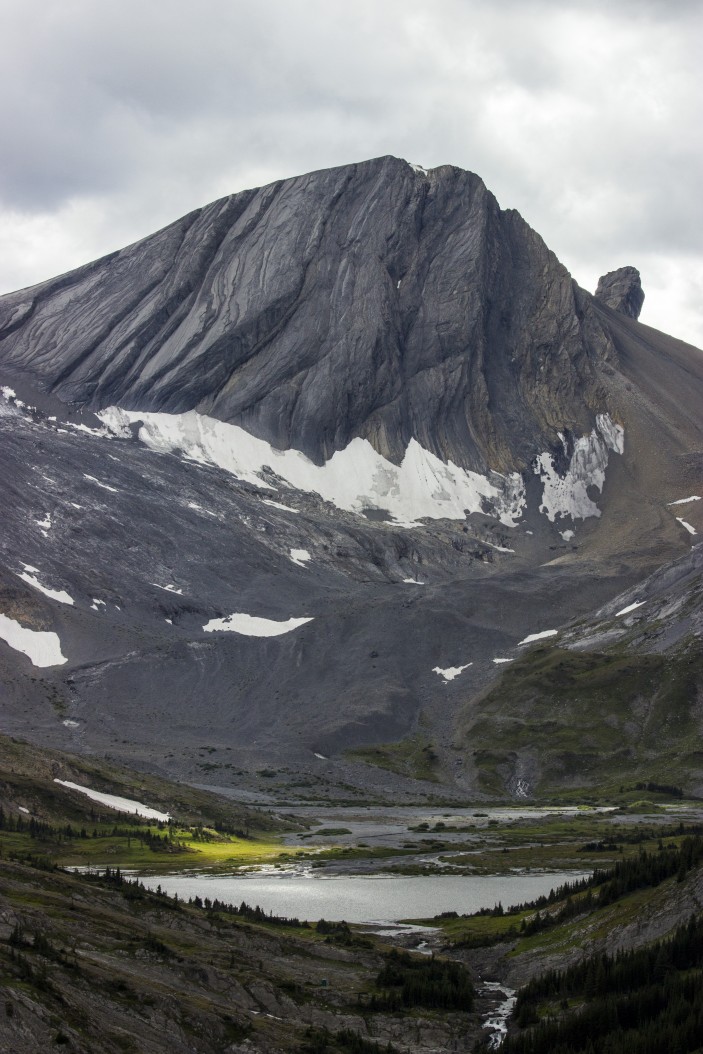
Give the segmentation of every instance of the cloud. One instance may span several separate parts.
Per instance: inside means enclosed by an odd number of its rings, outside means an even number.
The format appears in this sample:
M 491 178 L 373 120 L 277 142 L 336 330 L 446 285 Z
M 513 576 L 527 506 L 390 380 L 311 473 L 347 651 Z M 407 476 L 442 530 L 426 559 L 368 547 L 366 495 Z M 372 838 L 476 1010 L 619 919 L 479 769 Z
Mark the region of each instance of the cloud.
M 440 0 L 431 7 L 416 0 L 360 0 L 354 5 L 338 0 L 262 0 L 255 6 L 242 1 L 124 0 L 118 5 L 69 0 L 50 6 L 35 0 L 4 0 L 0 14 L 5 60 L 0 71 L 0 288 L 5 290 L 39 280 L 136 239 L 217 196 L 301 172 L 390 153 L 430 166 L 449 162 L 479 172 L 504 207 L 516 207 L 582 283 L 593 289 L 598 275 L 628 262 L 640 267 L 647 296 L 643 318 L 703 345 L 703 313 L 692 286 L 703 266 L 700 243 L 703 155 L 698 48 L 703 22 L 700 3 L 622 0 L 619 5 L 548 0 Z

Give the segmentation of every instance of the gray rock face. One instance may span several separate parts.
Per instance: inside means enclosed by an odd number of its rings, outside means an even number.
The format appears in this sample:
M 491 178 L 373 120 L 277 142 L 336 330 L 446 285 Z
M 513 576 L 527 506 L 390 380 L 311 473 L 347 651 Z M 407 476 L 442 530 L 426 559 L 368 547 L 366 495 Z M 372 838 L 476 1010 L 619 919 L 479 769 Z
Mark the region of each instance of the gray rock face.
M 598 370 L 611 351 L 609 339 L 585 295 L 540 238 L 515 211 L 503 211 L 478 176 L 447 165 L 425 173 L 394 157 L 384 158 L 299 177 L 217 201 L 126 249 L 50 282 L 0 298 L 0 362 L 26 372 L 65 401 L 95 409 L 116 403 L 130 409 L 176 411 L 193 409 L 241 426 L 281 448 L 296 447 L 320 463 L 356 436 L 367 437 L 379 452 L 398 462 L 412 436 L 438 456 L 478 470 L 523 467 L 557 428 L 587 429 L 592 426 Z
M 626 266 L 602 276 L 599 280 L 595 296 L 610 307 L 634 319 L 638 319 L 641 311 L 645 296 L 641 286 L 640 274 L 638 270 L 631 266 Z

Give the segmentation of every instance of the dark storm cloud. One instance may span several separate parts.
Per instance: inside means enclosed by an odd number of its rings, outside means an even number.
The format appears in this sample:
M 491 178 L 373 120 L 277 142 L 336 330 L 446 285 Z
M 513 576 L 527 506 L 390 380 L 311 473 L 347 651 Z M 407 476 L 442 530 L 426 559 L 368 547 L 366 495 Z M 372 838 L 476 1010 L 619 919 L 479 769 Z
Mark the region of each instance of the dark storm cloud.
M 646 312 L 664 296 L 672 327 L 703 328 L 691 290 L 703 275 L 699 230 L 703 219 L 699 190 L 703 165 L 698 48 L 703 22 L 699 3 L 652 0 L 585 3 L 550 0 L 441 0 L 431 6 L 412 0 L 360 0 L 354 5 L 338 0 L 264 0 L 256 5 L 228 0 L 124 0 L 119 5 L 73 0 L 58 3 L 6 0 L 0 7 L 4 60 L 0 67 L 0 288 L 33 282 L 140 236 L 217 196 L 284 176 L 390 152 L 430 166 L 448 162 L 477 171 L 504 205 L 518 208 L 585 285 L 593 285 L 599 273 L 626 262 L 651 267 Z

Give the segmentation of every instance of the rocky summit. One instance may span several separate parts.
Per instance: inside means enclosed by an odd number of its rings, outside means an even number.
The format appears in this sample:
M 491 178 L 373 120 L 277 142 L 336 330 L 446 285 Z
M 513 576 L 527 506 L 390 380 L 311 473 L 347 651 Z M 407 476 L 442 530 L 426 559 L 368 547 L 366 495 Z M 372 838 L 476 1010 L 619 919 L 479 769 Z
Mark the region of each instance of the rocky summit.
M 601 278 L 595 297 L 582 289 L 517 212 L 502 209 L 478 176 L 447 165 L 431 170 L 386 157 L 271 184 L 215 201 L 128 248 L 45 283 L 0 298 L 0 357 L 3 511 L 0 545 L 0 655 L 5 731 L 80 752 L 98 752 L 192 780 L 242 788 L 264 766 L 274 796 L 302 778 L 319 789 L 407 794 L 535 796 L 566 781 L 589 785 L 595 740 L 551 703 L 557 736 L 532 741 L 529 655 L 545 670 L 559 649 L 608 665 L 631 653 L 642 670 L 654 653 L 682 670 L 700 647 L 700 610 L 700 564 L 677 573 L 701 535 L 703 353 L 638 321 L 644 297 L 636 268 L 624 267 Z M 639 724 L 613 702 L 618 687 L 589 700 L 589 722 L 619 729 L 615 765 L 647 778 L 659 777 L 656 750 L 641 751 Z M 675 698 L 693 742 L 701 732 L 696 671 Z M 640 715 L 654 699 L 644 672 L 627 706 Z M 501 686 L 508 683 L 523 703 L 500 716 Z M 651 576 L 658 574 L 656 620 L 648 605 Z M 493 731 L 510 724 L 497 758 Z M 693 787 L 695 765 L 679 775 Z
M 642 289 L 639 271 L 635 267 L 627 266 L 600 277 L 595 297 L 618 311 L 634 319 L 638 319 L 644 302 L 644 293 Z

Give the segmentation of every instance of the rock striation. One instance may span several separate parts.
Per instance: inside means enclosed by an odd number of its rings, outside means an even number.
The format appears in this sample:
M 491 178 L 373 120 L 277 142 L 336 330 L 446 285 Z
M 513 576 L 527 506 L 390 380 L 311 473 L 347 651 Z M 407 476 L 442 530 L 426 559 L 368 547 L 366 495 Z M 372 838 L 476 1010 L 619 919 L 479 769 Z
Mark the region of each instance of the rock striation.
M 110 406 L 175 413 L 193 410 L 239 426 L 280 448 L 301 449 L 319 464 L 356 437 L 367 438 L 379 453 L 399 464 L 412 438 L 437 457 L 477 471 L 521 469 L 565 427 L 580 435 L 591 430 L 596 412 L 604 410 L 597 377 L 613 346 L 591 300 L 517 211 L 501 209 L 478 175 L 447 165 L 427 172 L 394 157 L 385 157 L 283 181 L 216 201 L 122 251 L 44 284 L 0 298 L 0 362 L 25 372 L 67 403 L 98 410 Z
M 595 297 L 615 310 L 620 312 L 633 319 L 638 320 L 643 304 L 645 295 L 642 289 L 639 270 L 631 266 L 625 266 L 603 276 L 599 279 Z

